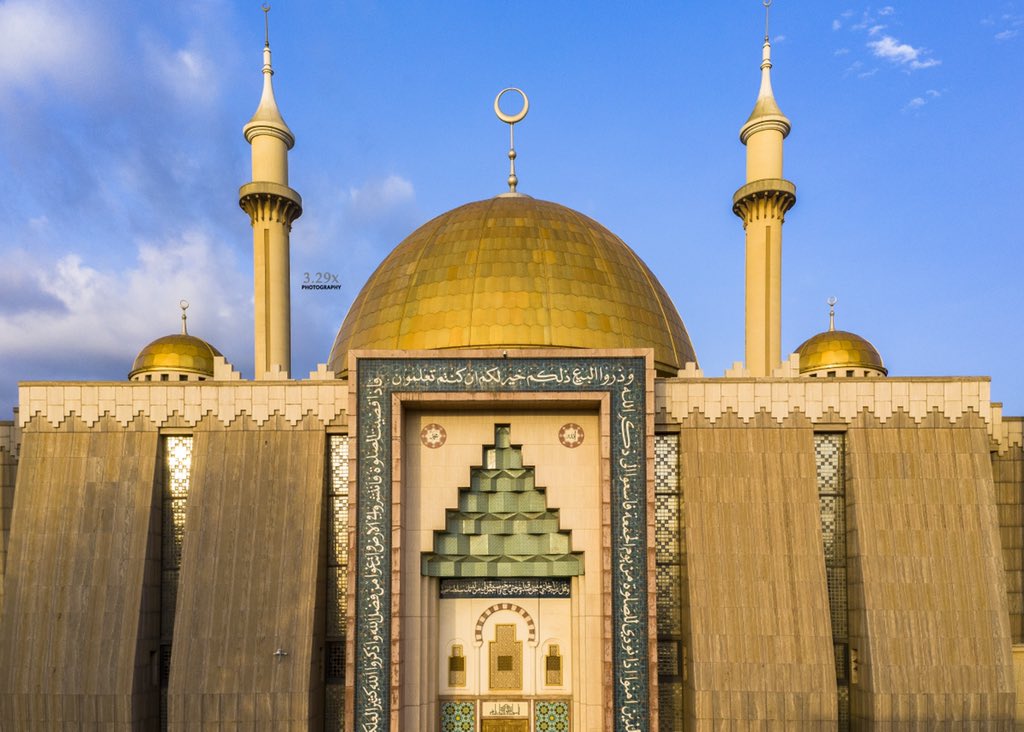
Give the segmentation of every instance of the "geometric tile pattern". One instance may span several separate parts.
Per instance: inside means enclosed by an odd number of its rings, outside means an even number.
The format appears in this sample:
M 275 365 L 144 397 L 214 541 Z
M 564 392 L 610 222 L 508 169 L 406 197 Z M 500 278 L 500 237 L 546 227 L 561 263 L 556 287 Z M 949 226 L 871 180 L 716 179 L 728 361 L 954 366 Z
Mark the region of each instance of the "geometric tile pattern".
M 545 658 L 545 685 L 550 686 L 561 686 L 563 682 L 562 667 L 562 659 L 560 653 L 560 649 L 558 645 L 552 644 L 549 648 L 548 654 Z
M 583 573 L 582 552 L 572 552 L 570 532 L 560 530 L 558 509 L 548 509 L 545 489 L 534 486 L 535 469 L 523 465 L 522 449 L 511 444 L 510 425 L 498 423 L 495 428 L 495 443 L 484 448 L 484 465 L 471 468 L 470 485 L 459 490 L 458 509 L 446 509 L 446 530 L 434 532 L 433 552 L 423 552 L 422 573 L 427 576 L 447 577 L 492 577 L 503 578 L 576 576 Z
M 466 684 L 466 659 L 463 653 L 463 649 L 462 645 L 454 644 L 452 648 L 448 661 L 448 687 L 464 687 Z
M 329 435 L 329 475 L 325 505 L 328 511 L 327 524 L 327 586 L 325 650 L 326 660 L 325 674 L 327 701 L 325 712 L 325 731 L 343 730 L 344 720 L 345 640 L 345 628 L 347 608 L 348 524 L 348 504 L 349 452 L 347 435 Z
M 192 436 L 164 436 L 163 441 L 162 512 L 161 597 L 160 684 L 162 701 L 161 706 L 161 729 L 167 729 L 166 698 L 169 679 L 170 661 L 185 525 L 186 509 L 189 490 L 193 440 Z
M 815 433 L 814 441 L 817 481 L 831 625 L 834 650 L 838 697 L 838 730 L 843 731 L 850 729 L 849 662 L 848 592 L 847 586 L 845 475 L 845 435 L 841 433 Z
M 475 704 L 471 702 L 458 701 L 454 702 L 441 702 L 441 732 L 475 732 Z
M 535 732 L 568 732 L 570 728 L 569 702 L 560 700 L 552 701 L 536 701 L 535 706 Z
M 521 690 L 523 686 L 522 651 L 522 641 L 516 640 L 516 624 L 496 624 L 494 640 L 488 643 L 489 655 L 489 688 L 493 690 Z
M 679 443 L 677 434 L 660 434 L 655 436 L 655 551 L 656 565 L 659 702 L 659 729 L 665 732 L 682 729 L 683 719 L 682 698 L 681 629 L 681 500 L 679 473 Z
M 649 732 L 650 690 L 646 663 L 649 658 L 646 548 L 652 539 L 647 532 L 647 444 L 646 423 L 650 413 L 647 359 L 636 356 L 577 356 L 561 355 L 508 358 L 445 357 L 411 358 L 369 356 L 359 359 L 352 390 L 355 394 L 357 490 L 355 498 L 360 527 L 355 539 L 360 571 L 355 574 L 355 643 L 360 651 L 355 657 L 354 700 L 355 725 L 362 732 L 384 732 L 388 727 L 397 659 L 392 653 L 393 511 L 392 433 L 394 428 L 393 399 L 401 394 L 471 395 L 569 393 L 606 394 L 609 425 L 608 474 L 611 536 L 603 551 L 613 558 L 610 569 L 610 649 L 604 650 L 611 662 L 610 676 L 612 728 Z

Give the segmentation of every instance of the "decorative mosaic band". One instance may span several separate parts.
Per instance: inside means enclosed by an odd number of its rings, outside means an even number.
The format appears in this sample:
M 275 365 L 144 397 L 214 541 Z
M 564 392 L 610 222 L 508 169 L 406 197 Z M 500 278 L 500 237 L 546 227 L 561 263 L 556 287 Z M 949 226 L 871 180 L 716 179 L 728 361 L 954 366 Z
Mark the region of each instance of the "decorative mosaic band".
M 605 357 L 489 359 L 455 358 L 428 359 L 360 358 L 357 379 L 358 518 L 359 522 L 356 594 L 354 709 L 356 728 L 362 732 L 384 732 L 390 729 L 391 680 L 392 394 L 397 393 L 531 393 L 604 392 L 610 396 L 610 421 L 612 600 L 613 727 L 624 732 L 648 732 L 650 713 L 646 497 L 646 365 L 643 357 Z
M 495 579 L 481 578 L 475 579 L 445 578 L 440 581 L 440 599 L 478 598 L 570 598 L 570 580 L 566 578 L 536 579 L 531 578 L 523 579 Z

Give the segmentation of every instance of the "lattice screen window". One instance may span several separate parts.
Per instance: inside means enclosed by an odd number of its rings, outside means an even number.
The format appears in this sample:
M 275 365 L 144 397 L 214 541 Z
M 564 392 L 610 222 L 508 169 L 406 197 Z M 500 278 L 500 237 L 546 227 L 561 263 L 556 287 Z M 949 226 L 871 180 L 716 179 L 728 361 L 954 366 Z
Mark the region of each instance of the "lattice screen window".
M 448 687 L 464 687 L 466 684 L 466 661 L 461 644 L 453 644 L 448 661 Z
M 837 682 L 839 730 L 849 730 L 850 724 L 849 638 L 846 547 L 845 454 L 845 435 L 841 433 L 815 433 L 814 440 L 817 481 L 829 604 Z
M 512 624 L 497 624 L 495 628 L 495 640 L 489 643 L 489 685 L 491 690 L 521 690 L 523 685 L 522 660 L 522 642 L 516 640 L 516 626 Z
M 556 644 L 551 644 L 545 657 L 545 685 L 550 686 L 561 686 L 563 683 L 563 673 L 562 658 L 560 654 L 560 646 Z
M 657 646 L 659 685 L 659 729 L 664 731 L 683 729 L 682 692 L 683 670 L 681 614 L 682 525 L 682 500 L 679 477 L 679 442 L 677 434 L 660 434 L 655 436 L 655 516 Z
M 193 436 L 175 436 L 163 437 L 161 521 L 161 634 L 159 661 L 159 672 L 161 692 L 160 719 L 161 729 L 167 729 L 167 706 L 166 699 L 171 661 L 174 625 L 180 573 L 182 550 L 184 544 L 186 511 L 189 492 L 193 445 Z
M 344 689 L 346 662 L 345 653 L 345 627 L 347 611 L 347 585 L 346 576 L 348 564 L 349 452 L 347 435 L 330 435 L 329 440 L 329 474 L 325 504 L 327 512 L 327 589 L 325 655 L 326 659 L 325 676 L 326 688 L 325 729 L 329 731 L 342 730 L 344 723 Z

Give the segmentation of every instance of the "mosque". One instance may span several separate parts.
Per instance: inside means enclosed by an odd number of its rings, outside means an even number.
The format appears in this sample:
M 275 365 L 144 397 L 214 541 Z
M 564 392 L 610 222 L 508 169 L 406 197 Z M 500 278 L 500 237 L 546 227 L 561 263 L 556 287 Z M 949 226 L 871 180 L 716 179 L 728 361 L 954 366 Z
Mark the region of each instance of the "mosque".
M 422 225 L 395 248 L 367 281 L 341 326 L 325 364 L 303 379 L 291 373 L 289 237 L 303 206 L 287 175 L 293 136 L 274 100 L 269 40 L 263 51 L 263 93 L 244 134 L 252 149 L 252 178 L 239 193 L 253 230 L 255 380 L 245 380 L 213 345 L 183 329 L 144 346 L 122 382 L 20 383 L 16 420 L 0 424 L 0 729 L 456 730 L 465 732 L 837 729 L 1013 729 L 1024 705 L 1024 540 L 1024 417 L 1004 417 L 986 378 L 891 376 L 868 339 L 829 326 L 784 358 L 780 332 L 782 231 L 797 189 L 782 173 L 783 146 L 791 125 L 772 95 L 770 45 L 765 37 L 757 102 L 739 134 L 746 151 L 746 177 L 731 201 L 745 234 L 746 359 L 721 377 L 704 374 L 679 314 L 656 277 L 623 241 L 587 215 L 518 192 L 513 145 L 507 193 L 456 208 Z

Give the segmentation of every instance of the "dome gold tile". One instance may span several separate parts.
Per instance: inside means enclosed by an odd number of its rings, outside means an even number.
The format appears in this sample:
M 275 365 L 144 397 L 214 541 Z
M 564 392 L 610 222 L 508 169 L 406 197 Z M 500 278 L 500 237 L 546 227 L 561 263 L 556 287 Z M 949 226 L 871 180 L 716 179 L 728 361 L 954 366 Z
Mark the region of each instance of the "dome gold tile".
M 623 242 L 591 219 L 558 205 L 524 197 L 492 199 L 462 206 L 427 223 L 399 245 L 375 272 L 354 303 L 332 347 L 330 366 L 337 371 L 347 370 L 347 351 L 352 348 L 565 347 L 573 348 L 654 347 L 658 370 L 669 373 L 696 358 L 679 315 L 655 277 Z
M 887 374 L 881 356 L 869 341 L 853 333 L 842 331 L 830 330 L 817 334 L 800 345 L 796 350 L 800 357 L 800 373 L 831 369 L 867 369 Z
M 187 334 L 174 334 L 157 339 L 142 349 L 136 358 L 129 374 L 129 379 L 148 372 L 180 372 L 212 377 L 214 368 L 214 358 L 222 355 L 217 349 L 201 339 Z

